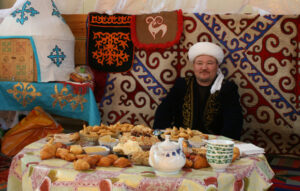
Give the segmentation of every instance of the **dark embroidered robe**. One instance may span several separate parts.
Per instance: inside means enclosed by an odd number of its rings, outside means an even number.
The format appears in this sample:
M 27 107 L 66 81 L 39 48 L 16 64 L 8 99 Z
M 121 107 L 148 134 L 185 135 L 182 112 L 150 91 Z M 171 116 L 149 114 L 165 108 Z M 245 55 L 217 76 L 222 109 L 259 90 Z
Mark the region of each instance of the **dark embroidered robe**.
M 154 129 L 164 129 L 172 126 L 196 129 L 204 133 L 221 135 L 236 139 L 240 139 L 243 121 L 242 111 L 239 100 L 239 96 L 237 86 L 232 82 L 225 80 L 223 82 L 221 90 L 214 93 L 215 94 L 210 94 L 210 87 L 199 87 L 194 77 L 178 78 L 167 96 L 162 102 L 157 109 L 155 114 Z

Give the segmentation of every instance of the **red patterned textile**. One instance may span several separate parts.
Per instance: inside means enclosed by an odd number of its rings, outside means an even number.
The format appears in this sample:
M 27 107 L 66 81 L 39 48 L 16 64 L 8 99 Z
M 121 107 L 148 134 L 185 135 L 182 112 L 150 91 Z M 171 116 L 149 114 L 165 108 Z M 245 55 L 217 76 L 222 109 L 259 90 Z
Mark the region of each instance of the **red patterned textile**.
M 89 13 L 88 18 L 87 48 L 87 62 L 94 70 L 106 72 L 122 72 L 127 71 L 132 68 L 134 49 L 131 39 L 130 31 L 131 15 L 110 15 L 95 13 Z
M 163 12 L 150 14 L 136 15 L 132 16 L 131 28 L 131 32 L 132 40 L 134 44 L 137 48 L 152 49 L 157 48 L 161 49 L 164 48 L 168 48 L 172 46 L 179 41 L 182 33 L 183 27 L 182 29 L 183 25 L 182 10 L 167 12 Z
M 182 77 L 191 74 L 191 65 L 188 61 L 187 54 L 188 49 L 197 41 L 210 41 L 218 44 L 224 49 L 225 57 L 221 69 L 227 79 L 232 80 L 239 86 L 239 92 L 243 109 L 244 123 L 242 141 L 251 142 L 265 149 L 266 153 L 281 154 L 288 154 L 300 156 L 300 98 L 299 94 L 300 64 L 300 30 L 299 26 L 300 17 L 296 15 L 267 15 L 263 16 L 247 14 L 241 15 L 236 14 L 222 15 L 190 14 L 183 14 L 183 32 L 179 43 L 165 50 L 147 51 L 140 49 L 136 51 L 132 70 L 125 73 L 109 74 L 107 79 L 105 93 L 100 104 L 102 115 L 103 123 L 129 122 L 135 124 L 141 124 L 152 126 L 156 108 L 172 86 L 176 77 Z

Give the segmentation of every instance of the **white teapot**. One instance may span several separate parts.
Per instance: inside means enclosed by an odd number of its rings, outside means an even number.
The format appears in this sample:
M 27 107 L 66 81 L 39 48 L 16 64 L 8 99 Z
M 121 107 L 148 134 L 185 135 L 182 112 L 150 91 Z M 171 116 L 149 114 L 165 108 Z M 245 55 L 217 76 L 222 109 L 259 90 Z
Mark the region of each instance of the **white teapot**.
M 149 157 L 149 164 L 154 168 L 156 173 L 159 174 L 177 174 L 185 164 L 186 162 L 186 158 L 184 153 L 183 152 L 182 146 L 183 138 L 179 138 L 178 143 L 170 141 L 169 139 L 169 135 L 165 135 L 165 141 L 156 143 L 151 147 Z

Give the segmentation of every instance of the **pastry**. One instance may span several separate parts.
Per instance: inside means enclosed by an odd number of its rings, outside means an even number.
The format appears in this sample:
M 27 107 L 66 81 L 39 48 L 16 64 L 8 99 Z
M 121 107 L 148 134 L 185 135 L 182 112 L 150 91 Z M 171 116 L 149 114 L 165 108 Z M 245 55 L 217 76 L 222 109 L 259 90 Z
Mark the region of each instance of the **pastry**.
M 113 166 L 123 168 L 131 166 L 131 163 L 127 158 L 121 157 L 117 159 L 113 164 Z
M 64 159 L 62 158 L 69 153 L 69 150 L 65 148 L 57 148 L 55 156 L 58 158 Z
M 77 159 L 79 160 L 74 161 L 73 165 L 75 170 L 88 170 L 90 167 L 89 163 L 85 160 L 81 159 Z
M 46 143 L 48 144 L 45 144 L 43 148 L 42 148 L 40 152 L 40 156 L 42 160 L 49 159 L 55 157 L 56 149 L 57 149 L 56 145 L 55 145 L 51 143 Z
M 119 157 L 115 154 L 110 154 L 106 156 L 113 159 L 113 161 L 116 161 L 118 158 Z
M 71 145 L 70 148 L 70 152 L 76 155 L 81 154 L 83 151 L 82 147 L 79 145 Z
M 106 157 L 100 157 L 102 158 L 98 161 L 97 166 L 103 167 L 107 167 L 112 165 L 114 161 L 112 160 L 115 160 L 109 157 L 105 156 Z
M 186 159 L 186 162 L 184 167 L 187 168 L 191 168 L 193 165 L 193 161 L 189 159 Z
M 134 163 L 132 164 L 139 165 L 150 166 L 149 163 L 149 151 L 137 151 L 139 152 L 135 152 L 130 155 L 130 161 Z
M 78 132 L 77 132 L 70 134 L 70 140 L 73 142 L 78 141 L 80 138 L 80 136 Z
M 82 159 L 86 161 L 89 163 L 90 167 L 90 168 L 94 168 L 98 162 L 102 157 L 98 157 L 101 155 L 95 155 L 91 156 L 88 155 Z
M 87 156 L 89 155 L 86 154 L 79 154 L 74 156 L 76 156 L 76 159 L 82 159 L 86 157 Z
M 181 127 L 178 130 L 178 128 L 174 126 L 173 128 L 167 128 L 163 135 L 162 136 L 164 139 L 165 135 L 170 135 L 170 139 L 173 140 L 177 140 L 179 138 L 185 138 L 186 140 L 192 138 L 194 136 L 201 136 L 201 138 L 206 139 L 208 138 L 208 135 L 204 134 L 201 132 L 197 130 L 192 130 L 189 128 L 186 129 Z
M 194 159 L 193 164 L 193 168 L 197 169 L 209 167 L 210 166 L 207 161 L 206 157 L 201 155 L 197 155 Z
M 118 143 L 114 148 L 113 146 L 113 151 L 119 153 L 121 152 L 125 154 L 125 155 L 129 155 L 130 154 L 138 151 L 142 151 L 141 147 L 139 146 L 138 142 L 130 140 L 126 141 L 128 142 L 122 143 Z
M 240 157 L 240 152 L 238 147 L 234 147 L 233 150 L 233 157 L 232 162 L 233 162 Z

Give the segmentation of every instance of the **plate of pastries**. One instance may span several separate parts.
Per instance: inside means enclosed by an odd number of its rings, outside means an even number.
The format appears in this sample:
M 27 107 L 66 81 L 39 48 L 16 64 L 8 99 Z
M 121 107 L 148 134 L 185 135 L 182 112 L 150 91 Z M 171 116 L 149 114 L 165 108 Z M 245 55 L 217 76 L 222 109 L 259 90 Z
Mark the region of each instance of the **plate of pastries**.
M 161 131 L 160 135 L 154 132 L 153 129 L 144 125 L 134 125 L 127 123 L 119 123 L 111 125 L 88 126 L 84 125 L 80 131 L 74 133 L 68 134 L 51 135 L 47 137 L 46 144 L 40 149 L 40 158 L 43 160 L 54 158 L 59 158 L 66 161 L 73 162 L 74 170 L 89 170 L 94 169 L 97 167 L 107 167 L 112 166 L 121 168 L 125 168 L 134 165 L 138 165 L 149 166 L 149 151 L 151 146 L 161 141 L 166 135 L 170 135 L 170 139 L 173 141 L 177 141 L 181 137 L 185 139 L 183 143 L 183 150 L 186 156 L 186 163 L 184 168 L 190 168 L 197 169 L 209 167 L 206 158 L 206 150 L 205 146 L 206 140 L 216 138 L 213 136 L 208 135 L 196 130 L 173 127 Z M 237 160 L 240 156 L 239 150 L 235 146 L 234 150 L 233 161 Z

